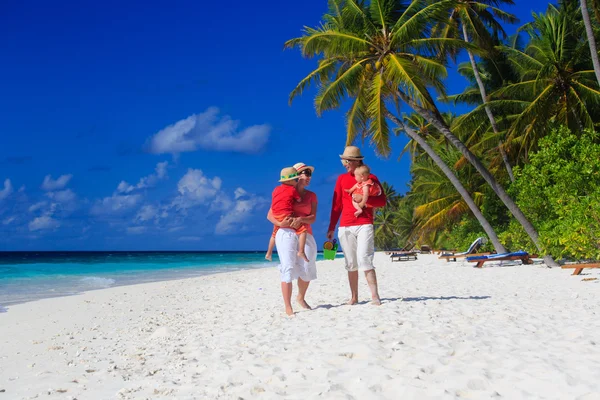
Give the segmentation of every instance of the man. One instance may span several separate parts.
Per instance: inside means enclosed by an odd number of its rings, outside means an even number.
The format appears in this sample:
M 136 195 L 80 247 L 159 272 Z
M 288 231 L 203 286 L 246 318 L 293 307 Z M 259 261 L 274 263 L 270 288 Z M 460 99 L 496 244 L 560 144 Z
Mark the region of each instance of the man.
M 358 147 L 348 145 L 340 157 L 348 173 L 340 175 L 336 182 L 333 198 L 329 229 L 327 233 L 327 239 L 332 240 L 334 236 L 334 230 L 341 216 L 340 226 L 338 231 L 338 235 L 345 259 L 345 267 L 348 272 L 348 278 L 351 291 L 351 298 L 347 304 L 352 305 L 358 303 L 358 270 L 364 271 L 371 292 L 372 304 L 377 305 L 381 304 L 378 292 L 376 273 L 373 264 L 374 248 L 373 207 L 383 207 L 386 203 L 386 198 L 384 192 L 379 196 L 369 197 L 368 203 L 369 207 L 365 208 L 363 212 L 356 217 L 351 195 L 344 191 L 353 187 L 357 183 L 353 173 L 357 167 L 363 164 L 363 157 Z M 379 184 L 377 177 L 371 174 L 370 179 Z

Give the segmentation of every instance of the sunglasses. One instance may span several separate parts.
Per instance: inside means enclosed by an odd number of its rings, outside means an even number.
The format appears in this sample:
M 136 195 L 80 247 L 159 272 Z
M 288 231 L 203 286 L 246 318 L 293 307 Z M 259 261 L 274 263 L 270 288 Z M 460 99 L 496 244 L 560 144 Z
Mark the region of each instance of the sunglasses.
M 341 162 L 344 165 L 346 165 L 352 162 L 358 162 L 361 160 L 354 160 L 342 159 Z
M 311 177 L 312 175 L 312 173 L 310 169 L 306 169 L 304 170 L 299 172 L 299 175 L 305 175 L 307 177 Z

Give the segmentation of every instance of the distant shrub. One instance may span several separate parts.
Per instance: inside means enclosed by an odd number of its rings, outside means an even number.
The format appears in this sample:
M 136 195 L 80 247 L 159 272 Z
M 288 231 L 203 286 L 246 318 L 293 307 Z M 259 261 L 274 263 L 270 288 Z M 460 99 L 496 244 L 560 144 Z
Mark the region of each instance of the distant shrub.
M 469 215 L 464 215 L 460 222 L 453 226 L 451 231 L 445 238 L 444 247 L 448 249 L 455 249 L 460 252 L 466 251 L 473 242 L 479 237 L 483 237 L 488 239 L 487 234 L 483 230 L 478 221 L 473 217 Z M 489 251 L 493 249 L 491 242 L 488 242 L 481 247 L 478 251 Z
M 510 191 L 520 208 L 536 227 L 540 236 L 540 241 L 545 251 L 556 258 L 600 259 L 600 147 L 598 133 L 586 131 L 577 137 L 564 127 L 553 130 L 551 134 L 540 141 L 539 150 L 530 156 L 530 162 L 521 169 L 515 168 L 515 182 L 510 186 Z M 508 229 L 501 236 L 501 240 L 511 249 L 536 250 L 523 230 L 515 221 L 511 221 Z

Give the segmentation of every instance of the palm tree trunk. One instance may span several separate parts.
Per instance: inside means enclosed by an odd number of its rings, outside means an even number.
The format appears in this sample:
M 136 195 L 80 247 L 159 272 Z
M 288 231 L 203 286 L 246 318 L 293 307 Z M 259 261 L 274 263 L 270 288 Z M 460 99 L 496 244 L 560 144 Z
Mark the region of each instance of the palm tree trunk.
M 492 226 L 483 215 L 468 192 L 453 172 L 431 147 L 426 140 L 411 128 L 403 123 L 402 121 L 390 113 L 388 113 L 388 118 L 398 125 L 401 129 L 407 133 L 409 137 L 419 144 L 420 146 L 443 172 L 447 177 L 467 204 L 490 239 L 497 253 L 505 253 L 506 250 L 500 241 Z
M 521 225 L 527 234 L 531 239 L 539 252 L 543 253 L 539 240 L 539 235 L 531 223 L 489 171 L 473 153 L 456 137 L 452 133 L 444 121 L 437 108 L 430 110 L 423 107 L 418 104 L 402 91 L 397 89 L 397 95 L 414 110 L 429 122 L 445 136 L 453 146 L 457 148 L 463 155 L 476 169 L 486 181 Z M 557 267 L 558 265 L 549 255 L 545 255 L 544 260 L 549 267 Z
M 493 114 L 490 108 L 487 104 L 487 94 L 484 86 L 474 57 L 471 51 L 467 50 L 470 60 L 475 78 L 477 82 L 485 110 L 494 132 L 497 136 L 499 134 L 499 130 Z M 503 146 L 502 139 L 499 142 L 498 148 L 500 152 L 511 182 L 514 182 L 514 175 L 506 153 Z M 463 35 L 465 42 L 469 43 L 469 39 L 467 31 L 466 25 L 462 24 Z
M 599 85 L 600 85 L 600 62 L 598 56 L 595 39 L 589 15 L 587 4 L 587 0 L 581 0 L 580 5 L 589 45 L 593 64 L 596 77 Z

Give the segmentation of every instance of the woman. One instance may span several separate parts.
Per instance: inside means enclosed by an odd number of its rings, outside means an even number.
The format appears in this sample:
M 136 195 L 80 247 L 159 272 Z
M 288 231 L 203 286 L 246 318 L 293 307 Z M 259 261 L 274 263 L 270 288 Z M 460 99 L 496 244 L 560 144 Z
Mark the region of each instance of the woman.
M 293 317 L 294 313 L 291 304 L 292 285 L 291 280 L 298 279 L 298 291 L 297 302 L 303 309 L 311 309 L 305 298 L 310 281 L 317 278 L 316 268 L 317 246 L 313 236 L 311 225 L 316 221 L 317 205 L 317 195 L 306 188 L 310 183 L 314 167 L 307 166 L 303 163 L 298 163 L 293 166 L 298 172 L 299 181 L 296 187 L 301 196 L 301 201 L 293 205 L 295 217 L 286 219 L 280 222 L 275 219 L 270 208 L 267 218 L 271 223 L 280 227 L 276 235 L 277 250 L 280 261 L 279 267 L 282 277 L 281 287 L 287 315 Z M 309 262 L 297 257 L 298 238 L 294 230 L 302 224 L 308 227 L 305 250 Z

